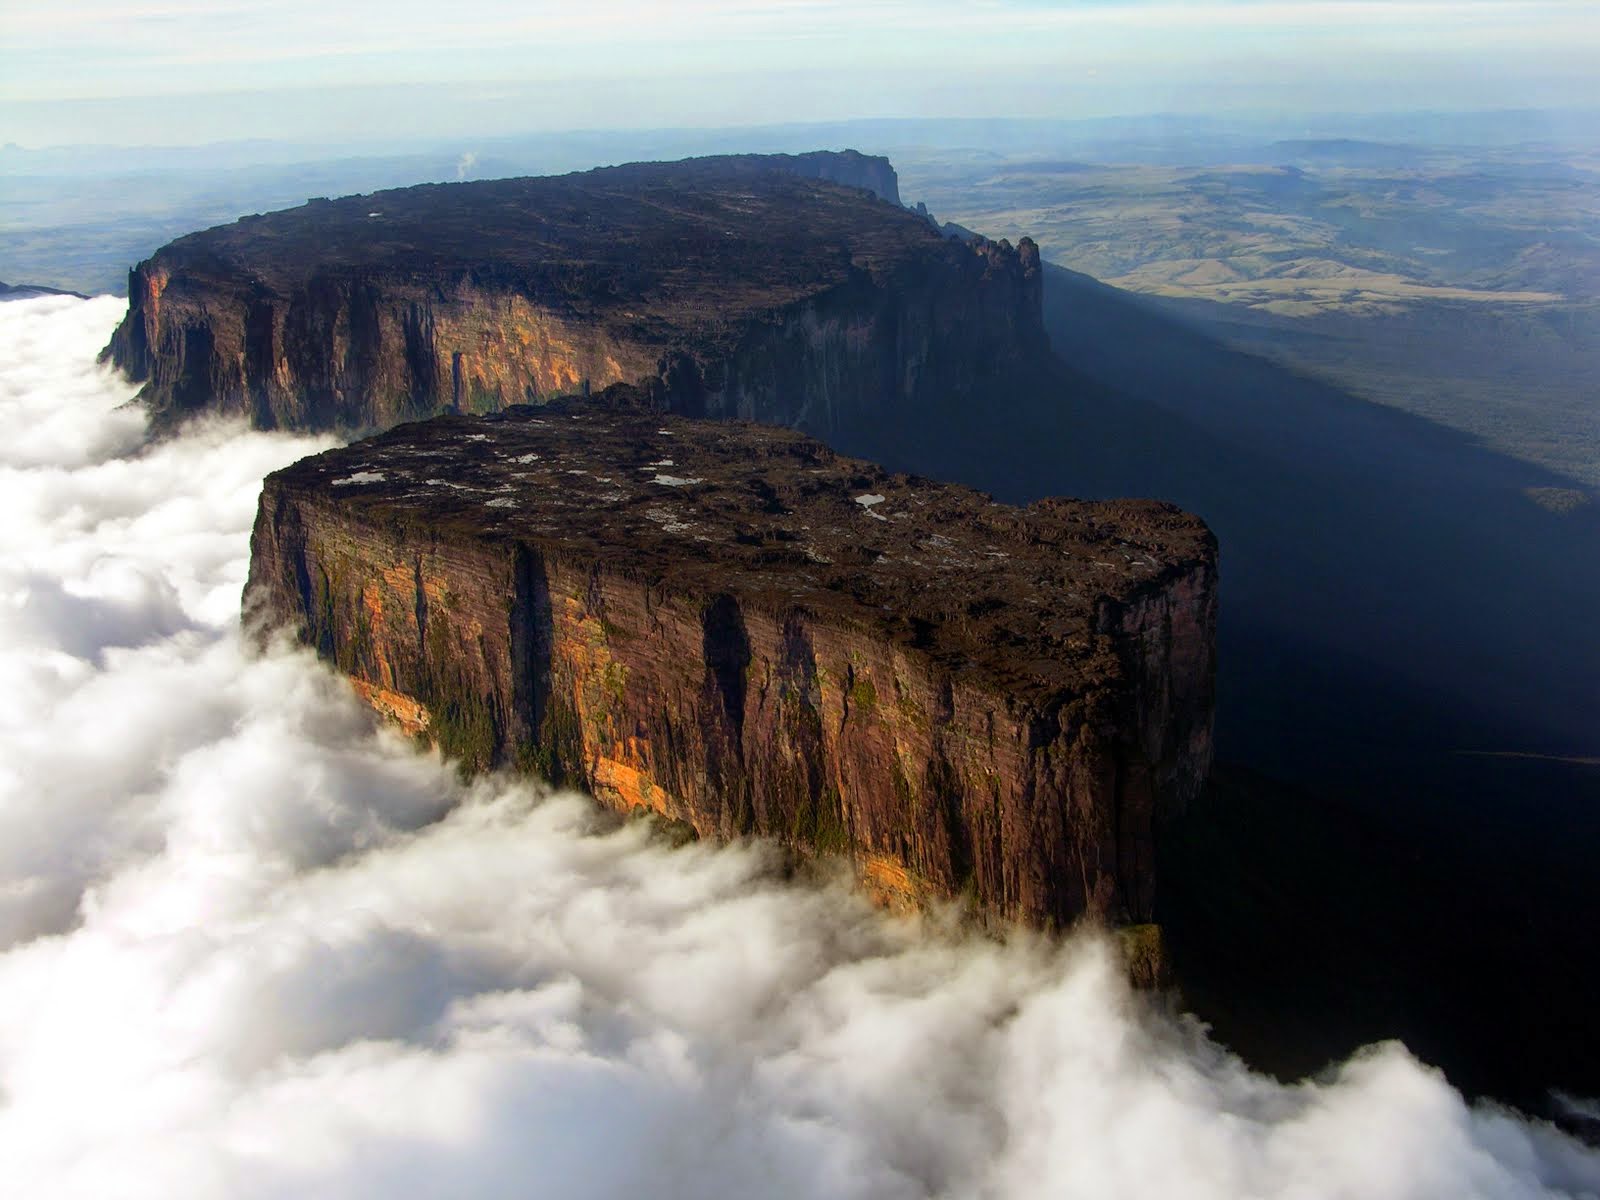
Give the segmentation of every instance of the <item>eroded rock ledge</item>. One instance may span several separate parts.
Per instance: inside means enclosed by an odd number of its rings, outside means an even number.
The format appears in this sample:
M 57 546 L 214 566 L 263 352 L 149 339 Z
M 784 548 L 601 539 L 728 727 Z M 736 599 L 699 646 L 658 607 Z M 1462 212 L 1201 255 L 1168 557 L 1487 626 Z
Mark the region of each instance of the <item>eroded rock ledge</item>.
M 373 705 L 477 769 L 506 764 L 585 788 L 617 808 L 649 807 L 710 837 L 769 835 L 811 852 L 849 855 L 878 886 L 916 896 L 963 896 L 994 917 L 1050 926 L 1089 912 L 1119 921 L 1149 919 L 1153 900 L 1152 841 L 1160 816 L 1183 806 L 1203 781 L 1211 758 L 1215 542 L 1201 521 L 1163 503 L 1046 501 L 1018 510 L 966 489 L 888 473 L 788 431 L 654 414 L 638 391 L 620 386 L 588 403 L 517 409 L 490 418 L 440 417 L 307 459 L 267 478 L 253 540 L 247 606 L 268 623 L 286 624 L 354 679 Z
M 821 436 L 967 399 L 980 381 L 1044 351 L 1040 266 L 1034 243 L 955 242 L 900 205 L 889 161 L 847 151 L 793 156 L 738 156 L 622 166 L 563 176 L 420 186 L 303 205 L 189 235 L 165 246 L 129 274 L 129 310 L 104 355 L 136 381 L 159 426 L 203 411 L 245 415 L 257 427 L 364 432 L 444 411 L 483 413 L 628 382 L 647 385 L 663 407 L 693 415 L 730 416 L 800 427 Z

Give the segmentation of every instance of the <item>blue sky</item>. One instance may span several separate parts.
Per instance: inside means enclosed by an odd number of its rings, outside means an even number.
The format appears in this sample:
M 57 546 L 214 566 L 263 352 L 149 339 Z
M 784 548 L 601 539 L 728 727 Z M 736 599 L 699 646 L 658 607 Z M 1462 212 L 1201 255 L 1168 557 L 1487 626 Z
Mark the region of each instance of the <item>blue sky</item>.
M 1074 117 L 1162 111 L 1444 109 L 1600 104 L 1600 0 L 1220 0 L 1050 4 L 1020 0 L 777 0 L 588 1 L 431 0 L 0 0 L 0 142 L 193 141 L 239 134 L 293 138 L 747 123 L 868 116 L 960 115 Z

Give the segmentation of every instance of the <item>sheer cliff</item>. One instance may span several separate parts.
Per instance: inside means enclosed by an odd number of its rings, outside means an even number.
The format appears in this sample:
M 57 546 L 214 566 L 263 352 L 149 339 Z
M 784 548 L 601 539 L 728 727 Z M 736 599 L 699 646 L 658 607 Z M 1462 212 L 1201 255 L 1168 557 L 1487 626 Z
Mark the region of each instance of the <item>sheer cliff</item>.
M 1018 510 L 963 488 L 883 472 L 787 430 L 659 415 L 639 392 L 622 386 L 589 402 L 416 423 L 304 461 L 267 478 L 253 539 L 248 606 L 266 626 L 286 625 L 346 673 L 374 706 L 475 768 L 507 764 L 582 787 L 616 808 L 650 808 L 707 836 L 771 835 L 805 851 L 846 855 L 877 888 L 918 898 L 964 896 L 993 916 L 1051 926 L 1089 912 L 1120 921 L 1151 917 L 1155 829 L 1199 790 L 1211 758 L 1215 543 L 1201 521 L 1162 503 L 1046 501 Z
M 1039 259 L 1035 245 L 948 240 L 899 204 L 893 169 L 886 161 L 849 152 L 786 156 L 743 156 L 615 167 L 567 176 L 423 186 L 309 204 L 193 234 L 169 244 L 130 272 L 128 313 L 105 354 L 135 381 L 159 422 L 170 423 L 202 410 L 246 415 L 257 427 L 368 431 L 444 411 L 481 413 L 626 382 L 648 385 L 660 406 L 694 415 L 733 416 L 797 426 L 822 436 L 887 423 L 969 394 L 996 371 L 1044 350 Z

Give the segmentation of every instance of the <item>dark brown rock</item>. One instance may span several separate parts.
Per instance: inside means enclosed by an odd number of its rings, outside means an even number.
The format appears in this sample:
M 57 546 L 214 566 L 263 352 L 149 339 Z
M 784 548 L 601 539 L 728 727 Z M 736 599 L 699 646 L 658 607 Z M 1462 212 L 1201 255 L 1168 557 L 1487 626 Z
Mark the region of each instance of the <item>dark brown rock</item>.
M 827 181 L 861 189 L 896 205 L 900 204 L 897 173 L 888 159 L 882 156 L 866 155 L 854 150 L 838 151 L 816 151 L 799 154 L 753 154 L 729 156 L 716 156 L 715 160 L 763 169 L 775 169 L 805 178 Z
M 204 410 L 246 415 L 258 427 L 367 431 L 443 411 L 487 412 L 626 382 L 648 385 L 660 406 L 692 415 L 730 416 L 793 425 L 827 437 L 856 423 L 905 418 L 971 391 L 990 369 L 1043 351 L 1040 268 L 1033 243 L 953 242 L 899 204 L 889 162 L 847 152 L 789 156 L 742 156 L 616 167 L 567 176 L 433 185 L 327 200 L 186 236 L 164 247 L 130 273 L 128 313 L 105 354 L 143 388 L 141 396 L 161 424 Z
M 421 422 L 306 460 L 267 478 L 254 534 L 248 603 L 269 623 L 286 624 L 351 676 L 375 705 L 476 768 L 507 764 L 583 787 L 622 810 L 644 805 L 709 837 L 767 834 L 805 850 L 848 855 L 880 889 L 917 898 L 966 896 L 985 914 L 1050 926 L 1089 912 L 1115 920 L 1149 920 L 1153 901 L 1152 841 L 1161 816 L 1181 808 L 1204 780 L 1211 756 L 1215 543 L 1201 521 L 1162 503 L 1045 501 L 1018 510 L 966 489 L 888 473 L 785 430 L 657 415 L 639 392 L 620 387 L 587 403 Z

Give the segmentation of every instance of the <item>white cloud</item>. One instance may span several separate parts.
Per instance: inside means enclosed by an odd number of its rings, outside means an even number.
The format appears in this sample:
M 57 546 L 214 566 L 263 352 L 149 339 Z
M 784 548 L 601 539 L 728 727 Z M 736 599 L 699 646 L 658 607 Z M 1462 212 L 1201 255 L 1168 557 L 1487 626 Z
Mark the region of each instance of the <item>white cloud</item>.
M 884 918 L 838 887 L 803 887 L 775 879 L 761 847 L 664 849 L 637 826 L 603 833 L 589 804 L 496 779 L 466 789 L 449 768 L 374 725 L 341 682 L 301 651 L 247 654 L 236 632 L 237 595 L 259 475 L 317 444 L 214 426 L 137 453 L 137 420 L 114 408 L 130 391 L 89 362 L 117 315 L 115 301 L 40 300 L 0 305 L 0 421 L 51 428 L 1 445 L 0 694 L 13 698 L 0 714 L 0 1176 L 16 1195 L 61 1197 L 850 1196 L 1521 1197 L 1600 1189 L 1600 1157 L 1541 1126 L 1467 1104 L 1396 1045 L 1368 1051 L 1319 1083 L 1286 1087 L 1248 1072 L 1191 1025 L 1145 1009 L 1097 943 L 986 942 Z

